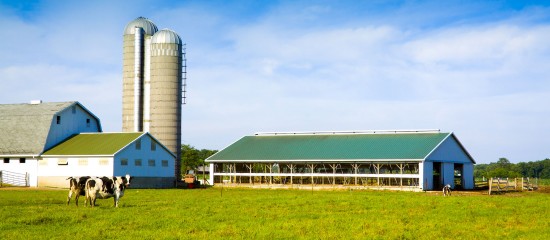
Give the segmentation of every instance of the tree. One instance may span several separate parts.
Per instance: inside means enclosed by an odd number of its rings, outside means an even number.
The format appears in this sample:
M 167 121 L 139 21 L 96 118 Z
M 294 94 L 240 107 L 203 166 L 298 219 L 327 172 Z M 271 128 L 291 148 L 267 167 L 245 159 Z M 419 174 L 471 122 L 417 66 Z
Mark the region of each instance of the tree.
M 192 146 L 188 144 L 183 144 L 181 150 L 182 173 L 186 173 L 188 169 L 196 169 L 196 168 L 205 164 L 205 159 L 206 159 L 217 152 L 217 150 L 215 150 L 203 149 L 199 150 Z

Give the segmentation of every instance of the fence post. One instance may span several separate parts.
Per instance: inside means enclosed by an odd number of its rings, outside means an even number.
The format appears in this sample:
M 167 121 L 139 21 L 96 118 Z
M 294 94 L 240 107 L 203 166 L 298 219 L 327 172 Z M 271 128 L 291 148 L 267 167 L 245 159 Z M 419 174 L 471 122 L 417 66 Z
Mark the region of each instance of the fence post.
M 0 187 L 3 187 L 3 173 L 2 175 L 3 171 L 0 170 Z
M 489 185 L 489 195 L 491 195 L 491 189 L 493 185 L 493 178 L 489 178 L 488 180 L 487 178 L 487 185 Z

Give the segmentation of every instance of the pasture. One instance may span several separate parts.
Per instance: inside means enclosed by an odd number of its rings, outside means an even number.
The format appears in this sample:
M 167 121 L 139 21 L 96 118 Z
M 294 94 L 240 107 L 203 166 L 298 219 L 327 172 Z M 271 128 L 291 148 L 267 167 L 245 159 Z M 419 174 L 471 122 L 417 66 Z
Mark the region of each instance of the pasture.
M 76 207 L 72 200 L 70 206 L 66 205 L 67 190 L 0 188 L 0 239 L 442 239 L 550 239 L 550 194 L 543 192 L 523 192 L 492 196 L 475 193 L 454 192 L 452 197 L 442 197 L 441 193 L 374 191 L 323 191 L 216 188 L 187 190 L 177 189 L 158 190 L 146 189 L 127 189 L 118 209 L 113 208 L 113 199 L 97 200 L 97 208 L 84 207 L 84 197 L 80 198 L 80 206 Z

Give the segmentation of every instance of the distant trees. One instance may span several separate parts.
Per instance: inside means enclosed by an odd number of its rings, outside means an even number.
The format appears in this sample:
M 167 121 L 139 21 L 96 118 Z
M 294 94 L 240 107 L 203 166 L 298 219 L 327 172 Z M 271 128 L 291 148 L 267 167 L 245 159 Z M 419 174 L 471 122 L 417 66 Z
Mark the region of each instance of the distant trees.
M 182 169 L 182 174 L 185 173 L 188 168 L 191 169 L 195 169 L 199 166 L 201 166 L 205 164 L 204 160 L 219 151 L 217 150 L 201 149 L 199 150 L 192 146 L 187 144 L 183 144 L 181 148 L 181 154 L 182 166 L 181 171 Z
M 500 158 L 495 164 L 494 162 L 487 164 L 479 164 L 475 165 L 474 172 L 474 176 L 477 178 L 487 177 L 485 178 L 496 177 L 510 178 L 519 177 L 534 177 L 539 178 L 550 179 L 550 159 L 538 160 L 540 161 L 521 162 L 516 164 L 512 163 L 506 158 Z

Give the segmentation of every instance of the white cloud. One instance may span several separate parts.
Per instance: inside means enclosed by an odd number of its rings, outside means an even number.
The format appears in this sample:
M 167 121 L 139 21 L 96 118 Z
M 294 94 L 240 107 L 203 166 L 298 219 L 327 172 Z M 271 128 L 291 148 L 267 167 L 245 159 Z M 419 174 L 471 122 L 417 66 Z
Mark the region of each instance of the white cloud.
M 122 30 L 129 21 L 142 14 L 154 21 L 161 28 L 171 28 L 177 31 L 188 44 L 188 105 L 183 107 L 183 141 L 198 147 L 220 149 L 243 135 L 259 131 L 316 131 L 331 130 L 440 128 L 444 131 L 454 131 L 479 162 L 495 161 L 500 157 L 507 157 L 513 161 L 527 161 L 549 157 L 548 148 L 550 141 L 544 134 L 550 131 L 544 120 L 550 118 L 550 111 L 545 105 L 550 95 L 550 60 L 550 25 L 543 21 L 532 24 L 523 12 L 518 13 L 520 20 L 492 21 L 476 24 L 474 20 L 428 27 L 415 27 L 418 22 L 432 21 L 442 18 L 441 14 L 426 15 L 418 13 L 422 8 L 414 7 L 416 18 L 406 22 L 409 4 L 398 11 L 399 18 L 389 19 L 378 15 L 328 18 L 339 9 L 323 5 L 298 8 L 291 4 L 282 5 L 244 20 L 232 19 L 240 14 L 209 10 L 200 4 L 176 6 L 131 6 L 121 3 L 90 4 L 86 7 L 59 3 L 38 11 L 32 21 L 10 14 L 0 15 L 0 22 L 14 27 L 1 33 L 0 58 L 0 103 L 24 102 L 39 98 L 48 101 L 78 100 L 99 116 L 106 131 L 120 131 Z M 470 5 L 463 10 L 469 14 L 475 9 Z M 537 11 L 540 20 L 543 12 Z

